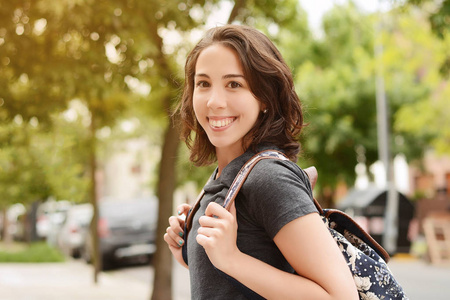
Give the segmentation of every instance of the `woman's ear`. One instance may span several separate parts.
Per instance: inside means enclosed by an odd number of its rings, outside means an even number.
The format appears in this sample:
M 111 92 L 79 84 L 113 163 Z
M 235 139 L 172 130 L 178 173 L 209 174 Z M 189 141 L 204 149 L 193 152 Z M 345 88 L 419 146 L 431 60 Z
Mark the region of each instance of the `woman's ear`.
M 266 114 L 268 110 L 266 105 L 261 103 L 261 112 L 264 114 Z

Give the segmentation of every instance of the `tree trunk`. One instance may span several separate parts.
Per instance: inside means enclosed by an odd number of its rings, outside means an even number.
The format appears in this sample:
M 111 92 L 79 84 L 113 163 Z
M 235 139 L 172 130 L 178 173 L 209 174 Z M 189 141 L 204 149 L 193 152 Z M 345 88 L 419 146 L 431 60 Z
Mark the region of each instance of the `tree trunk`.
M 230 24 L 238 17 L 240 10 L 244 8 L 246 4 L 246 1 L 244 0 L 236 0 L 232 10 L 228 19 L 227 23 Z
M 179 136 L 177 128 L 175 126 L 171 117 L 165 133 L 161 156 L 159 175 L 159 180 L 157 188 L 157 192 L 159 199 L 159 208 L 158 217 L 157 238 L 156 242 L 157 250 L 154 259 L 154 274 L 152 300 L 168 300 L 172 299 L 172 256 L 170 251 L 166 245 L 164 238 L 165 230 L 168 225 L 168 217 L 173 213 L 173 194 L 176 183 L 176 176 L 175 172 L 179 142 Z
M 9 227 L 10 225 L 9 220 L 7 214 L 8 209 L 5 206 L 3 209 L 3 220 L 2 235 L 2 239 L 5 244 L 9 245 L 12 241 L 12 237 L 10 233 Z
M 100 257 L 99 245 L 98 228 L 98 222 L 99 214 L 97 196 L 96 190 L 97 190 L 96 180 L 96 176 L 95 176 L 97 168 L 96 157 L 96 131 L 95 116 L 93 111 L 91 110 L 90 140 L 90 151 L 89 155 L 90 167 L 90 180 L 91 184 L 90 191 L 90 199 L 93 209 L 93 214 L 90 226 L 90 232 L 92 247 L 87 251 L 91 251 L 90 255 L 93 266 L 93 270 L 94 272 L 93 277 L 95 285 L 98 283 L 98 275 L 102 268 L 102 264 Z
M 25 242 L 30 243 L 37 241 L 39 239 L 37 235 L 36 226 L 37 216 L 37 210 L 40 202 L 38 201 L 33 201 L 31 205 L 29 207 L 27 212 L 25 216 L 24 233 Z

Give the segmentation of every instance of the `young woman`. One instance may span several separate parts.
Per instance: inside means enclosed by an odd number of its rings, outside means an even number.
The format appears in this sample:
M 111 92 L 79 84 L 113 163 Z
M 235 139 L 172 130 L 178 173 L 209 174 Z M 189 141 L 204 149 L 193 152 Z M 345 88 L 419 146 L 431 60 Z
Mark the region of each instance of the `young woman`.
M 295 163 L 300 147 L 297 139 L 303 125 L 303 118 L 300 102 L 294 88 L 291 72 L 277 49 L 265 35 L 250 27 L 235 25 L 229 25 L 209 30 L 188 56 L 185 68 L 185 86 L 179 110 L 183 124 L 183 137 L 191 151 L 191 159 L 197 166 L 218 163 L 211 180 L 204 187 L 205 193 L 195 214 L 187 242 L 188 267 L 182 258 L 181 247 L 184 243 L 184 220 L 179 217 L 171 216 L 165 239 L 173 255 L 179 263 L 189 268 L 192 299 L 245 299 L 244 294 L 223 273 L 267 299 L 358 299 L 357 291 L 350 271 L 341 253 L 321 219 L 313 203 L 311 185 L 306 175 Z M 247 160 L 260 150 L 271 149 L 282 151 L 291 161 L 268 159 L 259 162 L 251 172 L 240 191 L 230 212 L 220 206 L 237 173 Z M 187 213 L 191 206 L 184 204 L 177 208 L 179 215 Z

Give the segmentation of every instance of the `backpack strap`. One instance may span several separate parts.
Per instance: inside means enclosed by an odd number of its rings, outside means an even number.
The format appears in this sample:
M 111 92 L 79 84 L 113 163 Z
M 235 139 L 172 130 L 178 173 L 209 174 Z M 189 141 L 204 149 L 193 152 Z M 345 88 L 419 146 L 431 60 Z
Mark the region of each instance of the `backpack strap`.
M 223 203 L 223 207 L 229 210 L 237 195 L 240 189 L 244 183 L 254 166 L 260 161 L 264 159 L 272 159 L 289 160 L 282 152 L 274 150 L 266 150 L 259 153 L 255 155 L 249 160 L 244 165 L 237 174 L 233 182 L 230 187 Z
M 234 180 L 225 198 L 224 202 L 223 207 L 229 210 L 237 195 L 240 189 L 244 183 L 253 167 L 260 161 L 264 159 L 272 159 L 289 160 L 282 152 L 274 150 L 266 150 L 261 152 L 260 152 L 251 158 L 240 170 Z M 313 166 L 303 170 L 306 174 L 310 182 L 312 190 L 313 189 L 317 181 L 318 176 L 317 169 Z M 314 203 L 321 216 L 325 214 L 321 206 L 315 198 L 313 198 Z
M 187 235 L 188 233 L 191 229 L 192 225 L 192 221 L 193 217 L 199 208 L 200 202 L 205 192 L 202 188 L 202 191 L 201 191 L 189 212 L 186 219 L 185 224 L 186 230 L 187 230 L 185 234 L 185 239 L 187 239 Z

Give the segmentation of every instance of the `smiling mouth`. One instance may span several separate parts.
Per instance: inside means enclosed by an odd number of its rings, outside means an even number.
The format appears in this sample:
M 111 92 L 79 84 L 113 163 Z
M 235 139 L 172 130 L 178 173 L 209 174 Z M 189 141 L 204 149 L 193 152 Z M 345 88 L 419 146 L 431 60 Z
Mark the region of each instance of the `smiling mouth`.
M 208 119 L 210 125 L 215 128 L 221 128 L 225 127 L 229 125 L 237 119 L 234 117 L 228 117 L 230 118 L 216 119 Z

